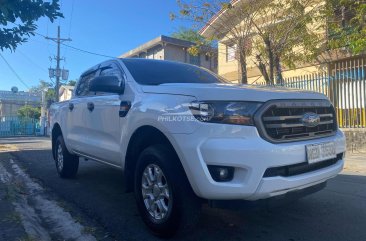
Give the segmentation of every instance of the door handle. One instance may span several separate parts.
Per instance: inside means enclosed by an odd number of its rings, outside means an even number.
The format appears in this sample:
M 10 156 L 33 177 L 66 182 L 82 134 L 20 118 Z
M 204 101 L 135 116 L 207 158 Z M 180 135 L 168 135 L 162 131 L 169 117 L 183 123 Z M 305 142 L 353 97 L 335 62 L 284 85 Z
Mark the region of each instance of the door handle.
M 71 112 L 74 108 L 74 104 L 73 103 L 69 103 L 69 107 L 68 107 Z
M 92 102 L 88 102 L 87 105 L 87 107 L 89 111 L 93 111 L 94 109 L 94 103 Z

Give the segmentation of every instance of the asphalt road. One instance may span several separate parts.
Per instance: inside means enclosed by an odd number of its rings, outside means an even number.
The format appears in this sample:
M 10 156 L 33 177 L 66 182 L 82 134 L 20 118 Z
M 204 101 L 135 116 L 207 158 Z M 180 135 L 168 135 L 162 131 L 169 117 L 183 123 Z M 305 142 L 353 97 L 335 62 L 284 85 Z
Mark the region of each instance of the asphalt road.
M 340 175 L 329 181 L 327 187 L 323 190 L 286 206 L 270 210 L 248 211 L 234 211 L 214 209 L 204 207 L 202 216 L 196 229 L 184 236 L 176 237 L 172 240 L 231 240 L 300 241 L 305 240 L 309 241 L 324 240 L 341 241 L 366 240 L 366 164 L 366 154 L 360 154 L 351 158 L 352 162 Z M 140 218 L 136 207 L 133 193 L 123 193 L 123 176 L 120 171 L 91 161 L 81 161 L 77 179 L 69 180 L 60 179 L 57 175 L 51 153 L 49 140 L 44 138 L 14 138 L 12 139 L 0 139 L 0 144 L 8 144 L 15 145 L 18 150 L 10 150 L 15 162 L 26 170 L 28 174 L 67 206 L 71 214 L 80 213 L 94 225 L 96 230 L 107 235 L 108 239 L 121 240 L 157 240 L 146 228 Z

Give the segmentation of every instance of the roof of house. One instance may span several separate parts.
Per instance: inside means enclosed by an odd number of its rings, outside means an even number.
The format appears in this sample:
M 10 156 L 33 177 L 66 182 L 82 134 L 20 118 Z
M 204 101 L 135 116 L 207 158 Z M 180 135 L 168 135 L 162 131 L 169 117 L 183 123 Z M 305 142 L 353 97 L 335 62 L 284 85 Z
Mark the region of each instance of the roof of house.
M 186 47 L 190 47 L 194 45 L 196 45 L 192 42 L 175 38 L 162 35 L 160 35 L 160 36 L 141 45 L 119 56 L 121 58 L 127 58 L 138 54 L 142 52 L 164 43 L 179 46 Z
M 60 88 L 65 88 L 63 89 L 72 90 L 70 91 L 74 90 L 75 86 L 67 85 L 64 85 L 60 86 Z
M 218 28 L 219 29 L 223 29 L 219 27 L 221 26 L 215 26 L 219 24 L 220 24 L 219 21 L 222 21 L 222 16 L 225 15 L 229 16 L 230 13 L 231 12 L 226 9 L 222 9 L 214 15 L 208 22 L 208 23 L 199 30 L 199 34 L 204 37 L 208 38 L 213 37 L 216 35 L 216 37 L 222 37 L 227 33 L 217 33 Z M 231 0 L 231 4 L 234 6 L 243 0 Z M 232 20 L 236 20 L 235 17 L 234 19 L 230 19 Z
M 72 91 L 74 90 L 75 86 L 67 85 L 61 85 L 59 91 L 59 95 L 62 95 L 63 94 L 65 90 Z

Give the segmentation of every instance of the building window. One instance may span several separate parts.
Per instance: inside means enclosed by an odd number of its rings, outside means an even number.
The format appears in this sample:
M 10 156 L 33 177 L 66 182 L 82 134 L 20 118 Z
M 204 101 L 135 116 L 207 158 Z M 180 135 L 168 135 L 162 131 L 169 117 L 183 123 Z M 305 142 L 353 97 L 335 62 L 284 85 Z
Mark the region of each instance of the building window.
M 206 62 L 208 62 L 210 60 L 210 56 L 207 54 L 206 53 L 205 58 Z
M 226 60 L 227 62 L 235 60 L 236 56 L 237 46 L 235 43 L 234 45 L 228 46 L 226 46 Z
M 195 65 L 200 66 L 200 56 L 199 54 L 195 56 L 190 54 L 189 57 L 189 63 Z

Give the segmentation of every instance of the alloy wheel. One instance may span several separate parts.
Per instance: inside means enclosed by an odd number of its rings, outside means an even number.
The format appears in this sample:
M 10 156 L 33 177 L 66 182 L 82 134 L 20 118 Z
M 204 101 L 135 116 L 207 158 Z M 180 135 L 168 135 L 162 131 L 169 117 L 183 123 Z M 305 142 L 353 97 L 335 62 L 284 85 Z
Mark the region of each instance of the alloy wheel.
M 57 150 L 57 158 L 58 170 L 61 172 L 62 171 L 64 162 L 63 157 L 62 147 L 61 144 L 59 144 Z
M 149 213 L 154 220 L 159 221 L 165 218 L 170 211 L 172 206 L 171 193 L 167 180 L 161 168 L 155 164 L 149 164 L 144 170 L 142 177 L 141 187 L 143 200 L 146 208 Z

